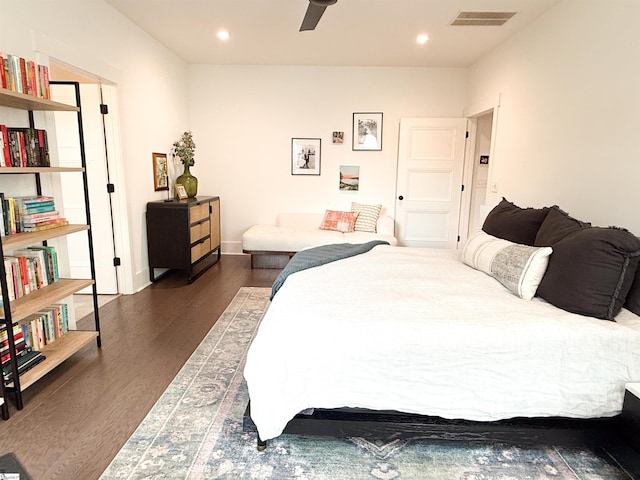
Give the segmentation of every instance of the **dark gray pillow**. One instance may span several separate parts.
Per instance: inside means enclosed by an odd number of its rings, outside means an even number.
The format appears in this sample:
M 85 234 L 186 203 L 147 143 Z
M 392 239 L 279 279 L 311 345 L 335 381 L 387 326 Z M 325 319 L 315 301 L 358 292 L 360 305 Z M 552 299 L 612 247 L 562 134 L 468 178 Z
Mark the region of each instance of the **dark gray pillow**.
M 583 222 L 570 216 L 556 205 L 550 207 L 549 212 L 540 226 L 535 239 L 534 246 L 553 246 L 568 235 L 583 228 L 587 228 L 592 225 L 587 222 Z
M 490 235 L 516 243 L 534 246 L 537 233 L 550 208 L 546 207 L 541 209 L 527 208 L 521 208 L 508 201 L 503 197 L 500 203 L 489 212 L 482 227 L 483 231 Z
M 589 227 L 572 233 L 554 245 L 547 270 L 537 290 L 537 295 L 554 305 L 570 312 L 603 319 L 612 320 L 622 307 L 633 282 L 640 257 L 640 241 L 627 230 L 615 228 Z
M 625 302 L 624 307 L 636 314 L 640 316 L 640 261 L 639 266 L 636 271 L 635 277 L 631 287 L 629 291 Z

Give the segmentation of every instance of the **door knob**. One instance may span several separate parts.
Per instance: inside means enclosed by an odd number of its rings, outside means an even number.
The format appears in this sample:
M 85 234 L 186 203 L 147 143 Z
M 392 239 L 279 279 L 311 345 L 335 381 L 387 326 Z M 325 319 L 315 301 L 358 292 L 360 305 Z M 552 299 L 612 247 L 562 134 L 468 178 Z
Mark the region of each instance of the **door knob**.
M 401 194 L 398 198 L 399 200 L 403 200 L 404 198 Z

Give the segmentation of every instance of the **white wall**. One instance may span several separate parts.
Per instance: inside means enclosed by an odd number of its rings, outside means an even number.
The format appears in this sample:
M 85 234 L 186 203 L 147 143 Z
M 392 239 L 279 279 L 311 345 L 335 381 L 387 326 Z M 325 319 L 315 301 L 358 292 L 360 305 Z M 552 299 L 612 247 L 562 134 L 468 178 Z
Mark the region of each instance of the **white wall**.
M 489 54 L 470 69 L 470 100 L 501 94 L 497 133 L 491 181 L 498 181 L 498 196 L 504 196 L 522 206 L 539 206 L 557 204 L 577 218 L 603 226 L 614 225 L 623 226 L 640 236 L 640 187 L 640 145 L 638 141 L 640 101 L 638 90 L 640 83 L 640 3 L 636 0 L 565 0 L 545 14 L 529 27 Z
M 148 283 L 146 236 L 144 215 L 147 201 L 163 198 L 166 192 L 153 192 L 152 152 L 169 152 L 172 142 L 188 127 L 187 76 L 186 63 L 154 40 L 101 0 L 72 1 L 0 0 L 0 51 L 47 63 L 50 56 L 103 78 L 117 85 L 120 126 L 123 185 L 116 183 L 116 194 L 128 219 L 126 226 L 130 240 L 127 252 L 118 252 L 128 264 L 121 268 L 128 272 L 123 293 L 130 293 L 141 288 Z M 6 108 L 0 111 L 4 122 Z M 95 222 L 109 219 L 92 219 Z
M 399 121 L 401 117 L 459 117 L 463 115 L 467 81 L 467 69 L 423 69 L 401 68 L 218 66 L 193 65 L 189 67 L 190 123 L 196 144 L 195 166 L 190 170 L 199 180 L 199 193 L 220 196 L 223 252 L 241 252 L 241 233 L 253 224 L 274 222 L 277 212 L 322 212 L 326 209 L 349 209 L 352 201 L 382 204 L 392 216 L 394 211 Z M 383 112 L 383 139 L 381 152 L 354 152 L 351 148 L 353 112 Z M 293 138 L 321 138 L 321 176 L 291 176 L 291 142 Z M 340 165 L 360 165 L 360 190 L 356 192 L 338 191 L 339 169 Z M 332 131 L 345 131 L 345 144 L 331 144 Z

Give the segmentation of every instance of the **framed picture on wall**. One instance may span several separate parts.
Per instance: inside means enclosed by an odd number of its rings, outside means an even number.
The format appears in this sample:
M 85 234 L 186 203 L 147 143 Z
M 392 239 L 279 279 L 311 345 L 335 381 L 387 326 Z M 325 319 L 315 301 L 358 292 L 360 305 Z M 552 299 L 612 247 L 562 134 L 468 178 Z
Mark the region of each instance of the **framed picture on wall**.
M 291 175 L 320 175 L 321 155 L 321 138 L 292 138 L 291 157 Z
M 167 155 L 163 153 L 152 153 L 153 168 L 154 180 L 154 190 L 157 191 L 169 190 L 168 179 L 168 170 Z
M 488 165 L 489 163 L 489 155 L 480 155 L 479 159 L 480 159 L 479 163 L 482 165 Z
M 378 151 L 382 150 L 382 137 L 383 113 L 353 113 L 352 146 L 352 150 L 374 151 Z
M 344 191 L 359 191 L 359 181 L 360 177 L 359 170 L 360 166 L 340 166 L 339 173 L 340 178 L 339 181 L 339 190 Z

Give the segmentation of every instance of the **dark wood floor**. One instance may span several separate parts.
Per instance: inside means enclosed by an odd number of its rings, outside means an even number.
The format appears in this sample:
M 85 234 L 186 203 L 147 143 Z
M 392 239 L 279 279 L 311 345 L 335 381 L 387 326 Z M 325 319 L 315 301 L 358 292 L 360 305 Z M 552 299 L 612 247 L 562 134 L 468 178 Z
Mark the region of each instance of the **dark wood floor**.
M 121 296 L 100 309 L 102 349 L 89 345 L 23 393 L 24 407 L 20 412 L 11 405 L 9 421 L 0 421 L 0 454 L 13 452 L 34 480 L 89 480 L 98 478 L 150 409 L 235 295 L 241 286 L 271 286 L 279 270 L 251 269 L 249 256 L 222 256 L 221 260 L 191 284 L 187 284 L 182 276 L 173 272 L 155 284 L 134 295 Z

